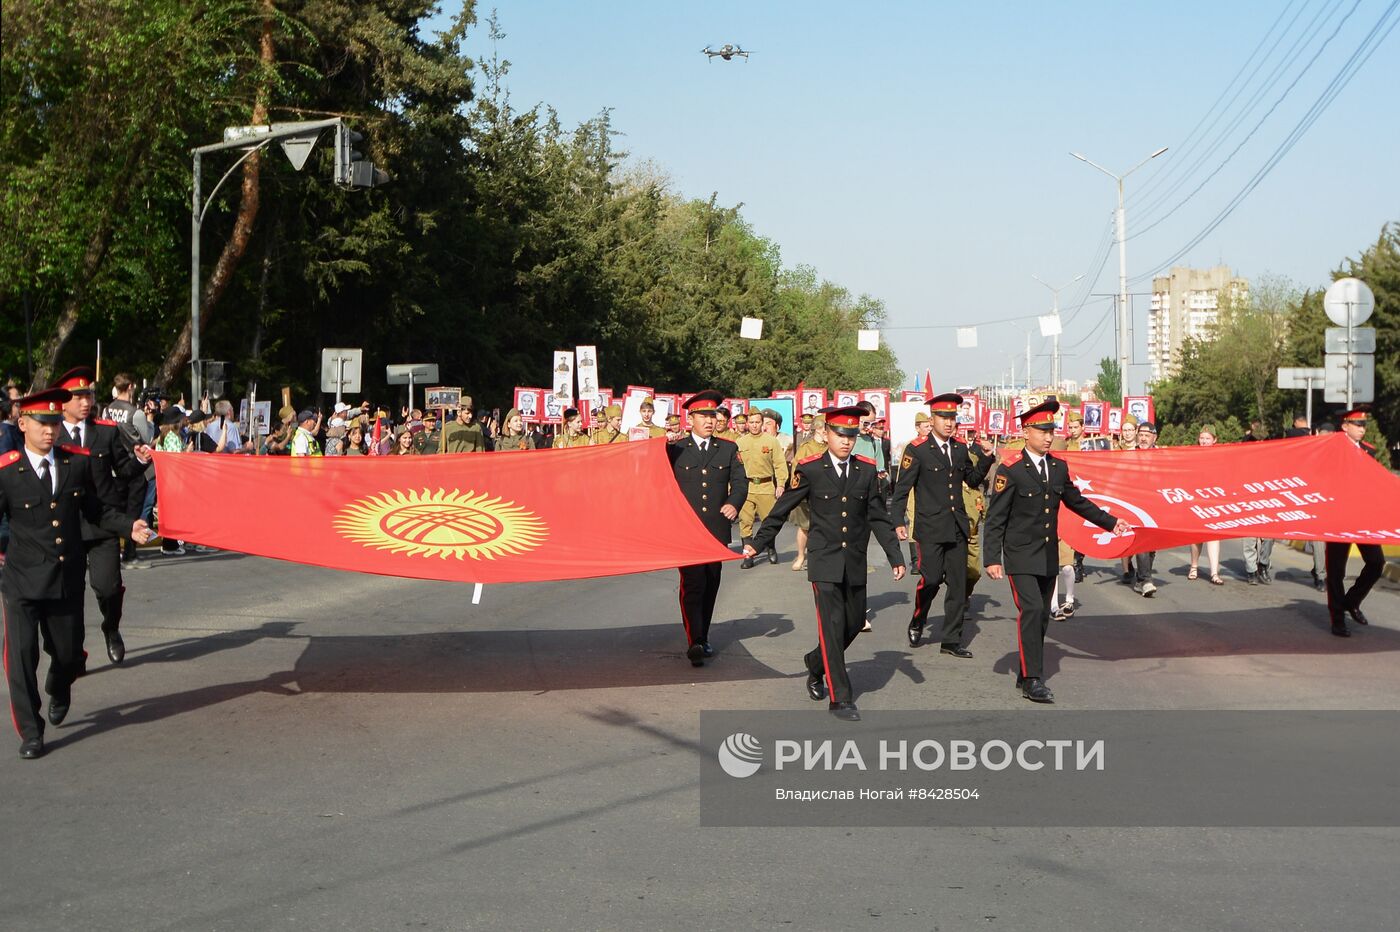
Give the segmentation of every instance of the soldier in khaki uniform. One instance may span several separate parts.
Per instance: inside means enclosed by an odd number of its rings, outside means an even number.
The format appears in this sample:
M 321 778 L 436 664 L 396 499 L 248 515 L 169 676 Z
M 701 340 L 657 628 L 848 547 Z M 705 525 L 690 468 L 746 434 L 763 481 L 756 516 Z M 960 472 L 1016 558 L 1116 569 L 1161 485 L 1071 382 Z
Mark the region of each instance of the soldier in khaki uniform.
M 713 436 L 737 442 L 740 433 L 732 429 L 729 408 L 722 405 L 717 408 L 716 425 Z
M 651 438 L 662 437 L 666 436 L 666 430 L 661 426 L 652 422 L 655 412 L 654 399 L 650 396 L 645 396 L 640 406 L 641 422 L 638 426 L 647 428 Z
M 785 487 L 789 476 L 788 465 L 776 437 L 763 433 L 764 412 L 757 410 L 749 412 L 747 420 L 748 432 L 740 437 L 737 442 L 748 480 L 747 498 L 740 512 L 740 527 L 743 544 L 751 544 L 755 522 L 766 519 L 776 500 L 776 490 Z M 769 563 L 775 565 L 778 561 L 775 546 L 771 543 L 767 549 Z M 749 569 L 755 565 L 755 558 L 747 555 L 741 564 L 741 569 Z
M 809 530 L 810 526 L 810 504 L 804 500 L 791 514 L 789 520 L 797 529 L 797 556 L 791 567 L 793 571 L 801 571 L 806 569 Z M 813 457 L 818 457 L 827 452 L 825 416 L 819 414 L 810 419 L 807 439 L 796 449 L 795 460 L 799 462 Z M 792 482 L 796 481 L 796 471 L 792 475 Z
M 621 442 L 627 442 L 627 436 L 621 429 L 622 409 L 620 405 L 612 404 L 603 409 L 604 423 L 593 432 L 591 443 L 595 445 L 603 445 Z
M 553 442 L 553 448 L 561 448 L 585 446 L 590 445 L 589 437 L 582 432 L 580 412 L 574 408 L 566 408 L 563 414 L 563 429 Z

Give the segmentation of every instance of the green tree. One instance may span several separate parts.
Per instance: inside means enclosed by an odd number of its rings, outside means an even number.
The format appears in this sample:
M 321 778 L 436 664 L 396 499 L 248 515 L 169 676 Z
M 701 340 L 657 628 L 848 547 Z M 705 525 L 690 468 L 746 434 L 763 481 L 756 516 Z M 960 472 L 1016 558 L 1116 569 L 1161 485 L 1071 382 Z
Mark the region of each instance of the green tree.
M 1121 371 L 1118 361 L 1110 357 L 1105 357 L 1100 360 L 1099 369 L 1096 379 L 1096 397 L 1113 405 L 1118 405 L 1122 403 L 1122 382 Z

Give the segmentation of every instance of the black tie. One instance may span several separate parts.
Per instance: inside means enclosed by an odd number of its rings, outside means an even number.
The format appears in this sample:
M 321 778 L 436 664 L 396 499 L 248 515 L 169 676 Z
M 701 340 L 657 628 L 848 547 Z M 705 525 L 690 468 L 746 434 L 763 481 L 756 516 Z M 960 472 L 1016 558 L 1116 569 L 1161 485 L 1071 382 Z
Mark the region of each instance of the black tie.
M 1048 478 L 1045 458 L 1040 459 L 1039 469 L 1040 477 L 1043 483 L 1048 486 Z
M 49 460 L 46 457 L 41 463 L 39 475 L 43 488 L 45 499 L 48 500 L 53 497 L 53 486 Z
M 707 442 L 702 440 L 699 445 L 699 449 L 703 456 L 707 451 Z
M 81 425 L 74 425 L 74 440 L 77 446 L 83 446 L 82 438 Z
M 837 463 L 838 480 L 842 485 L 844 487 L 846 481 L 848 468 L 848 463 L 844 462 Z
M 940 447 L 945 457 L 949 460 L 951 465 L 951 453 L 949 445 L 946 443 L 940 443 Z

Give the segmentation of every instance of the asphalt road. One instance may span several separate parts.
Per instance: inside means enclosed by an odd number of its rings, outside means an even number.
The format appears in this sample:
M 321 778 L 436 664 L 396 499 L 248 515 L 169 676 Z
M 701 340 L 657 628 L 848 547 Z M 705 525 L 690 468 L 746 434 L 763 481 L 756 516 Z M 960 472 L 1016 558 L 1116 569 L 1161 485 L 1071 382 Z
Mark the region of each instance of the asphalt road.
M 0 929 L 688 929 L 789 928 L 1175 930 L 1393 929 L 1399 906 L 1400 829 L 700 829 L 698 782 L 698 709 L 823 710 L 805 698 L 800 657 L 815 641 L 810 586 L 788 567 L 726 568 L 712 639 L 721 656 L 699 671 L 684 661 L 674 573 L 487 589 L 476 607 L 467 586 L 360 576 L 217 552 L 161 559 L 128 575 L 127 664 L 112 668 L 91 636 L 92 673 L 76 685 L 70 720 L 48 733 L 49 755 L 33 763 L 0 753 L 4 845 Z M 1322 596 L 1307 586 L 1308 558 L 1279 548 L 1273 586 L 1245 586 L 1238 543 L 1225 543 L 1227 586 L 1186 581 L 1184 550 L 1159 555 L 1160 592 L 1151 601 L 1130 593 L 1107 564 L 1093 564 L 1076 619 L 1053 627 L 1047 669 L 1061 709 L 1400 709 L 1400 591 L 1384 581 L 1365 606 L 1374 623 L 1346 641 L 1329 636 Z M 1013 709 L 1045 715 L 1013 690 L 1014 617 L 1006 584 L 983 581 L 976 592 L 972 662 L 904 645 L 911 582 L 893 584 L 883 565 L 872 576 L 873 633 L 859 637 L 849 656 L 862 709 Z

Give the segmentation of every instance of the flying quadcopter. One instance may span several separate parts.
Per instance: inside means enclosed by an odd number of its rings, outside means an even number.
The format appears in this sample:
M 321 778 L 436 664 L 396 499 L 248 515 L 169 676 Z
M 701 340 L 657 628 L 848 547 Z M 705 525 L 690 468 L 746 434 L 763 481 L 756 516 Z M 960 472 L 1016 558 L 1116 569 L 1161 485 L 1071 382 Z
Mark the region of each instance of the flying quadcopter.
M 739 46 L 730 44 L 726 44 L 717 49 L 713 49 L 709 45 L 700 51 L 706 55 L 708 60 L 719 57 L 726 61 L 731 61 L 736 56 L 743 57 L 746 63 L 751 52 L 743 49 Z

